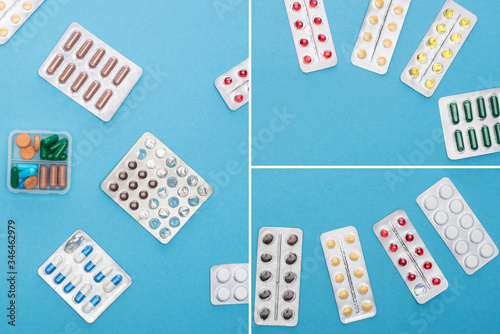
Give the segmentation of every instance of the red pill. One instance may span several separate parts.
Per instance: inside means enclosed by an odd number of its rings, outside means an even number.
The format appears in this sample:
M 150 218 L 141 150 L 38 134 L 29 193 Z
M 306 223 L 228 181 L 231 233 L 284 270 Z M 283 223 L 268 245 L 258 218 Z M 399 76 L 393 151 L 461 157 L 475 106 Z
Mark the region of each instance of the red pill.
M 425 268 L 423 269 L 430 270 L 432 267 L 432 263 L 430 262 L 425 262 L 423 267 Z
M 224 80 L 224 84 L 227 85 L 233 84 L 232 83 L 232 79 L 230 77 L 226 77 Z
M 304 38 L 303 37 L 300 41 L 300 45 L 303 47 L 309 46 L 308 45 L 308 40 Z
M 240 94 L 235 96 L 235 100 L 237 103 L 241 103 L 243 100 L 243 95 Z
M 301 6 L 299 2 L 294 2 L 292 6 L 292 9 L 295 11 L 299 11 L 301 8 Z
M 405 238 L 408 242 L 412 242 L 414 239 L 414 238 L 413 234 L 409 233 L 407 234 L 406 234 Z
M 306 64 L 310 64 L 312 62 L 312 58 L 309 56 L 305 56 L 304 59 L 304 63 Z
M 381 236 L 385 238 L 388 237 L 389 233 L 387 230 L 382 230 L 380 234 L 381 234 Z
M 408 276 L 407 275 L 409 281 L 414 281 L 416 279 L 416 275 L 412 273 L 409 273 Z
M 399 218 L 398 220 L 398 224 L 401 226 L 405 226 L 406 224 L 406 220 L 403 218 Z
M 314 8 L 318 6 L 318 1 L 316 0 L 310 0 L 309 3 L 312 8 Z
M 441 282 L 442 281 L 438 278 L 436 277 L 432 279 L 432 280 L 433 285 L 437 285 L 436 286 L 440 284 Z
M 407 262 L 408 261 L 404 258 L 400 258 L 398 262 L 400 266 L 406 266 Z
M 398 250 L 398 246 L 396 244 L 392 243 L 390 245 L 390 249 L 392 252 L 396 252 Z
M 332 52 L 328 50 L 327 50 L 325 51 L 324 51 L 323 55 L 325 59 L 327 59 L 331 58 L 332 54 Z
M 301 20 L 297 20 L 295 23 L 295 27 L 300 30 L 301 29 L 303 28 L 303 22 Z
M 238 74 L 241 78 L 245 78 L 246 77 L 248 73 L 247 74 L 247 70 L 243 70 L 245 69 L 241 70 L 238 72 Z
M 322 19 L 320 17 L 316 17 L 314 18 L 314 22 L 317 26 L 318 25 L 322 24 Z
M 422 256 L 424 253 L 423 249 L 421 247 L 417 247 L 415 250 L 415 252 L 418 256 Z
M 321 33 L 318 37 L 318 40 L 323 43 L 324 42 L 325 42 L 327 38 L 326 35 L 322 34 Z

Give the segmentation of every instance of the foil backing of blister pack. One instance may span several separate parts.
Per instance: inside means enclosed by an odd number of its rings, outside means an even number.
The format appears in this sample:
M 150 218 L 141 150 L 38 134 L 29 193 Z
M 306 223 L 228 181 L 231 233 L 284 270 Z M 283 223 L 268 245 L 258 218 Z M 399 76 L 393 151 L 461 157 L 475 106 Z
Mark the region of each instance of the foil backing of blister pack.
M 337 306 L 340 319 L 342 323 L 346 324 L 375 316 L 377 311 L 364 257 L 361 246 L 358 233 L 355 227 L 351 226 L 323 233 L 320 238 Z
M 389 257 L 401 276 L 414 297 L 419 304 L 423 304 L 444 291 L 448 288 L 448 282 L 414 227 L 407 215 L 402 209 L 398 209 L 373 225 L 373 230 Z
M 497 247 L 474 213 L 465 201 L 460 193 L 450 179 L 445 177 L 428 189 L 417 198 L 417 203 L 461 266 L 468 275 L 471 275 L 497 256 L 499 252 Z
M 0 2 L 0 45 L 5 44 L 29 18 L 45 0 L 31 0 L 27 1 L 23 0 L 4 0 Z
M 227 264 L 215 265 L 211 267 L 210 272 L 211 303 L 214 305 L 246 304 L 249 302 L 249 263 L 241 263 L 239 264 Z
M 241 63 L 217 78 L 214 83 L 216 88 L 228 107 L 233 111 L 241 107 L 249 101 L 250 91 L 250 74 L 249 70 L 250 64 L 249 59 L 247 59 Z

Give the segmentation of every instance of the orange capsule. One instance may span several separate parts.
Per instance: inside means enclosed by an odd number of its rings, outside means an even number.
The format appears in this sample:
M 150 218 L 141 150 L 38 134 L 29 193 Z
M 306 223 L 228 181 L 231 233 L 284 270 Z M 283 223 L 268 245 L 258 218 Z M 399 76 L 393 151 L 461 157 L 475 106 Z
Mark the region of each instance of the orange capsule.
M 81 46 L 76 55 L 78 59 L 83 59 L 86 55 L 90 49 L 93 45 L 93 41 L 91 39 L 87 39 L 82 46 Z
M 104 93 L 101 97 L 96 104 L 96 108 L 99 110 L 102 110 L 106 105 L 112 96 L 113 94 L 113 92 L 109 89 L 104 92 Z
M 52 189 L 53 188 L 57 187 L 58 183 L 58 169 L 57 165 L 53 164 L 50 166 L 49 177 L 49 185 Z
M 115 86 L 119 86 L 123 81 L 126 77 L 130 71 L 130 67 L 126 66 L 123 66 L 113 81 L 113 83 Z
M 64 57 L 62 54 L 58 54 L 53 60 L 50 64 L 46 71 L 48 75 L 53 75 L 60 65 L 64 59 Z
M 67 170 L 65 165 L 59 165 L 58 170 L 58 184 L 59 188 L 63 189 L 66 188 L 67 184 L 67 179 L 66 172 Z
M 74 31 L 71 35 L 66 43 L 65 42 L 64 48 L 66 51 L 70 51 L 78 41 L 81 36 L 81 32 L 77 31 Z
M 99 48 L 91 59 L 89 63 L 89 67 L 92 68 L 98 67 L 97 66 L 104 56 L 105 54 L 105 49 L 101 48 Z
M 48 184 L 48 175 L 49 171 L 47 166 L 46 165 L 42 165 L 40 168 L 39 173 L 39 181 L 40 183 L 39 188 L 42 189 L 46 189 Z

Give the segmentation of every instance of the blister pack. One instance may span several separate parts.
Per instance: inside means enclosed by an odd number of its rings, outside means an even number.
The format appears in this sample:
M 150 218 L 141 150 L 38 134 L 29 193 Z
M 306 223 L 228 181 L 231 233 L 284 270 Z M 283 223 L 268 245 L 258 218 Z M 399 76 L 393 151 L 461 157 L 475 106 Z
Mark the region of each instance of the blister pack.
M 462 46 L 475 25 L 477 21 L 477 17 L 472 13 L 459 5 L 453 1 L 448 0 L 444 5 L 411 59 L 401 75 L 402 82 L 406 84 L 418 92 L 427 97 L 432 96 Z
M 249 272 L 248 274 L 249 263 L 243 264 L 227 264 L 215 265 L 211 267 L 210 272 L 211 302 L 214 305 L 245 304 L 248 304 L 249 300 Z
M 77 230 L 45 262 L 38 269 L 39 276 L 49 284 L 77 313 L 89 323 L 93 322 L 132 284 L 132 279 L 99 245 L 82 230 Z
M 372 317 L 376 315 L 376 307 L 364 257 L 361 247 L 359 236 L 355 227 L 351 226 L 323 233 L 320 238 L 338 310 L 340 319 L 342 323 L 346 324 Z
M 303 234 L 301 229 L 295 228 L 269 227 L 262 227 L 259 231 L 258 241 L 255 294 L 254 315 L 254 320 L 257 325 L 280 326 L 296 326 L 298 322 L 302 252 Z
M 38 71 L 39 75 L 55 87 L 99 118 L 106 122 L 111 119 L 142 75 L 143 70 L 138 66 L 113 49 L 77 23 L 72 23 L 58 42 Z
M 497 256 L 499 252 L 497 247 L 480 222 L 449 178 L 443 178 L 423 193 L 417 199 L 417 203 L 457 260 L 465 272 L 469 275 L 473 274 L 487 263 Z
M 31 0 L 27 1 L 23 0 L 2 0 L 0 3 L 0 45 L 5 44 L 40 6 L 45 0 Z
M 450 159 L 454 160 L 500 152 L 500 113 L 499 102 L 500 88 L 486 90 L 444 97 L 439 100 L 439 106 L 447 154 Z
M 233 111 L 237 109 L 248 102 L 249 98 L 250 81 L 249 64 L 249 59 L 246 60 L 217 78 L 214 83 L 216 88 L 228 107 Z
M 373 225 L 373 231 L 381 243 L 396 268 L 416 300 L 419 304 L 423 304 L 444 291 L 448 288 L 448 282 L 423 242 L 407 215 L 402 209 L 398 209 Z
M 101 189 L 156 238 L 163 244 L 167 244 L 179 231 L 213 192 L 212 187 L 199 175 L 157 138 L 152 134 L 148 132 L 143 134 L 101 184 Z
M 337 58 L 324 5 L 324 0 L 284 0 L 294 43 L 301 70 L 306 73 L 331 67 L 337 65 Z
M 388 69 L 408 11 L 411 0 L 371 0 L 370 2 L 351 57 L 351 61 L 354 65 L 379 74 L 385 74 Z

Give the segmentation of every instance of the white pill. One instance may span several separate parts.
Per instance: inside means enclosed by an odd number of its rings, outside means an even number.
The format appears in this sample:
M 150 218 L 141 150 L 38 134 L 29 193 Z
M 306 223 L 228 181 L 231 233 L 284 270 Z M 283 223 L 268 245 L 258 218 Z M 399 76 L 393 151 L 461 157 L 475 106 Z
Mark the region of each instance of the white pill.
M 467 241 L 461 240 L 457 242 L 456 241 L 454 248 L 456 253 L 460 255 L 462 255 L 468 252 L 469 248 Z
M 457 227 L 455 226 L 449 226 L 445 229 L 444 233 L 447 239 L 452 240 L 453 240 L 457 238 L 459 234 L 459 231 Z
M 231 275 L 230 271 L 226 268 L 221 268 L 217 271 L 216 276 L 218 281 L 222 283 L 224 283 L 228 281 L 230 279 Z
M 238 286 L 234 291 L 234 298 L 239 301 L 242 301 L 246 299 L 248 295 L 248 289 L 242 286 Z
M 460 223 L 461 227 L 465 229 L 469 229 L 474 224 L 474 220 L 472 216 L 468 214 L 464 214 L 460 219 Z
M 246 269 L 244 268 L 239 268 L 235 271 L 234 276 L 234 278 L 236 281 L 241 283 L 242 282 L 246 281 L 248 277 L 248 273 Z
M 480 249 L 480 254 L 483 258 L 487 258 L 491 257 L 494 253 L 494 247 L 490 244 L 484 244 Z
M 439 190 L 439 194 L 441 198 L 446 199 L 448 199 L 452 197 L 454 192 L 452 187 L 449 185 L 443 185 Z
M 461 212 L 462 212 L 463 208 L 464 207 L 462 202 L 459 200 L 454 200 L 450 203 L 449 208 L 452 213 L 453 213 L 457 214 Z
M 465 258 L 465 264 L 467 268 L 472 269 L 476 268 L 478 266 L 479 262 L 479 260 L 476 255 L 470 255 Z
M 438 202 L 437 198 L 433 196 L 429 196 L 429 197 L 425 199 L 424 205 L 426 209 L 431 211 L 437 208 L 438 204 Z
M 435 223 L 439 225 L 443 225 L 447 223 L 448 221 L 448 214 L 444 211 L 441 210 L 435 213 L 434 218 Z
M 222 302 L 224 302 L 228 300 L 230 298 L 231 294 L 230 290 L 226 287 L 222 287 L 217 290 L 217 299 Z
M 480 243 L 484 238 L 484 234 L 481 230 L 477 229 L 476 229 L 472 231 L 469 236 L 470 240 L 475 243 Z

